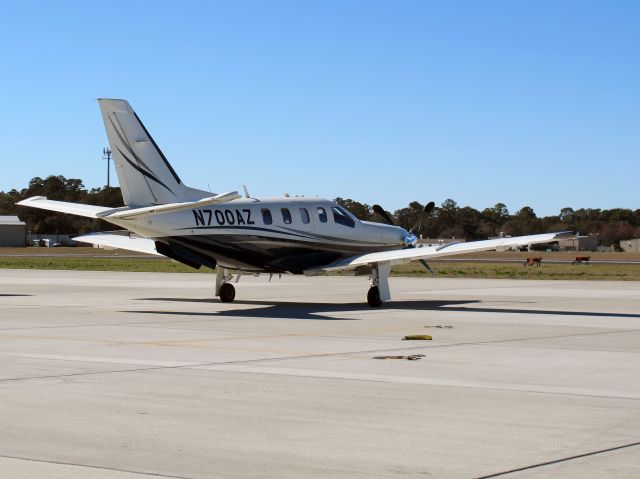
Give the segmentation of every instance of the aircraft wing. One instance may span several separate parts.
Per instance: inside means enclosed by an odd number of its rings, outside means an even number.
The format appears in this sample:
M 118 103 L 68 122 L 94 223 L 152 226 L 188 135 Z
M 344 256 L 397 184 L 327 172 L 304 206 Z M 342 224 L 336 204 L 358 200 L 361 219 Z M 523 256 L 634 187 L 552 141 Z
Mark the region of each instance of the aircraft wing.
M 121 210 L 123 208 L 118 208 L 106 207 L 74 203 L 50 200 L 43 196 L 35 196 L 18 202 L 16 205 L 32 207 L 63 213 L 71 214 L 91 218 L 100 218 L 107 215 Z
M 145 238 L 133 237 L 126 235 L 111 233 L 92 233 L 72 238 L 75 241 L 113 248 L 133 251 L 161 256 L 156 250 L 154 240 Z
M 333 271 L 354 269 L 358 267 L 386 263 L 399 264 L 422 259 L 428 260 L 434 258 L 457 255 L 466 253 L 499 250 L 497 251 L 505 251 L 513 247 L 524 246 L 533 244 L 546 243 L 573 236 L 573 232 L 561 232 L 515 237 L 511 237 L 460 243 L 452 243 L 436 246 L 420 247 L 364 254 L 339 260 L 320 267 L 304 270 L 305 275 L 313 275 Z

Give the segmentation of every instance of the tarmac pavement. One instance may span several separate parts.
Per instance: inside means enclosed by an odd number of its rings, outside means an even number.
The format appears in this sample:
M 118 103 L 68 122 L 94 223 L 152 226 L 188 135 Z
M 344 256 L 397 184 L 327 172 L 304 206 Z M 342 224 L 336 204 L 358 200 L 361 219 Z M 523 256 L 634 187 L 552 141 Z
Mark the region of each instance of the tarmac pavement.
M 214 275 L 189 274 L 0 270 L 0 478 L 170 478 L 335 477 L 540 478 L 544 477 L 615 478 L 640 477 L 640 283 L 416 278 L 391 278 L 393 300 L 377 310 L 366 306 L 367 278 L 337 277 L 241 277 L 234 304 L 222 304 L 212 298 Z M 374 359 L 379 356 L 424 354 L 420 360 Z M 408 334 L 430 334 L 433 341 L 401 341 Z

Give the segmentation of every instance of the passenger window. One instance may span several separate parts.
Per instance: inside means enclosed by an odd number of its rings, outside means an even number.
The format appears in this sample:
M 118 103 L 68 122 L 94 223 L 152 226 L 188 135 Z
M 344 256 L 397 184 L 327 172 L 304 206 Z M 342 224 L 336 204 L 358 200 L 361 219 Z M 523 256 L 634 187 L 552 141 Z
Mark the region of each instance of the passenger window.
M 271 210 L 265 208 L 261 209 L 261 210 L 263 221 L 265 225 L 271 225 L 273 221 L 272 220 Z
M 353 228 L 355 227 L 355 221 L 343 210 L 337 207 L 332 207 L 332 210 L 335 223 L 339 224 Z
M 319 217 L 319 221 L 323 223 L 326 223 L 327 221 L 327 216 L 325 208 L 319 207 L 318 206 L 317 211 Z
M 303 225 L 304 224 L 309 224 L 310 222 L 310 217 L 307 209 L 305 208 L 301 208 L 299 209 Z
M 292 222 L 292 217 L 290 212 L 289 209 L 285 208 L 281 208 L 283 222 L 286 224 L 291 224 Z

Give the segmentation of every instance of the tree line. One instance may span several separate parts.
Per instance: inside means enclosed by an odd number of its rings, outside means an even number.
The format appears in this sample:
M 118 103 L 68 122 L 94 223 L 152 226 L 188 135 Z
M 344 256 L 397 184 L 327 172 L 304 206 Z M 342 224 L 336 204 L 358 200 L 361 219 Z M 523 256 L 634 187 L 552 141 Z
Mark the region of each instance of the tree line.
M 0 192 L 0 215 L 15 215 L 25 222 L 30 233 L 39 234 L 63 234 L 76 235 L 96 231 L 112 230 L 120 228 L 101 220 L 94 219 L 59 213 L 28 207 L 16 206 L 17 202 L 33 196 L 45 196 L 51 200 L 115 207 L 124 206 L 122 196 L 118 187 L 104 187 L 87 190 L 80 179 L 71 178 L 67 179 L 63 176 L 49 176 L 44 179 L 38 177 L 32 178 L 27 187 L 20 190 L 13 189 L 7 192 Z
M 513 236 L 558 231 L 571 230 L 587 235 L 597 235 L 604 246 L 617 246 L 620 240 L 640 237 L 640 209 L 634 210 L 619 208 L 605 210 L 588 208 L 575 209 L 568 207 L 561 209 L 558 215 L 538 217 L 530 206 L 526 206 L 512 214 L 504 203 L 499 203 L 481 211 L 468 206 L 461 207 L 452 199 L 448 199 L 420 221 L 424 205 L 415 200 L 406 207 L 389 213 L 396 224 L 409 229 L 415 226 L 414 233 L 425 238 L 457 238 L 469 240 L 484 239 L 502 234 Z M 19 206 L 14 203 L 33 196 L 46 196 L 48 199 L 112 207 L 124 206 L 119 187 L 85 188 L 82 180 L 60 176 L 50 176 L 44 179 L 39 177 L 33 178 L 25 189 L 0 192 L 0 215 L 17 215 L 24 221 L 30 233 L 78 235 L 93 231 L 117 229 L 117 227 L 103 221 Z M 335 201 L 362 220 L 383 222 L 370 205 L 350 199 L 336 198 Z
M 620 208 L 608 209 L 581 208 L 575 209 L 568 207 L 562 208 L 558 215 L 538 217 L 531 207 L 526 206 L 512 214 L 504 203 L 498 203 L 491 207 L 480 210 L 467 206 L 461 207 L 452 199 L 447 199 L 420 221 L 424 205 L 416 201 L 412 202 L 406 207 L 389 213 L 396 224 L 408 230 L 413 227 L 415 234 L 424 238 L 457 238 L 469 240 L 476 240 L 499 236 L 501 234 L 515 236 L 549 232 L 570 231 L 578 232 L 582 235 L 597 235 L 602 245 L 619 247 L 620 240 L 640 237 L 640 209 L 633 210 Z M 349 199 L 336 198 L 336 202 L 356 215 L 360 219 L 370 221 L 383 221 L 372 209 L 372 206 Z

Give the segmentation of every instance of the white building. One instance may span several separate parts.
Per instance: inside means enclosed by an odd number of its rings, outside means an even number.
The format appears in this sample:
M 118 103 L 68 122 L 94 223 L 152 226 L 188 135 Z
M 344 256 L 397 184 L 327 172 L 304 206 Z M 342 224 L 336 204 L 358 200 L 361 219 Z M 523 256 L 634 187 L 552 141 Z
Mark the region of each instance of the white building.
M 640 252 L 640 238 L 634 238 L 636 239 L 621 240 L 620 243 L 620 248 L 622 251 L 629 252 L 633 252 L 637 253 Z
M 0 247 L 24 247 L 26 244 L 26 224 L 20 220 L 17 216 L 0 216 Z
M 599 240 L 598 236 L 593 235 L 591 236 L 579 236 L 575 238 L 560 240 L 558 242 L 560 252 L 561 251 L 597 251 L 599 244 Z

